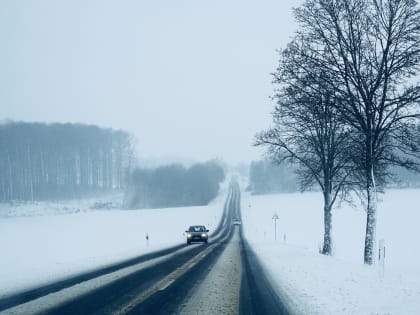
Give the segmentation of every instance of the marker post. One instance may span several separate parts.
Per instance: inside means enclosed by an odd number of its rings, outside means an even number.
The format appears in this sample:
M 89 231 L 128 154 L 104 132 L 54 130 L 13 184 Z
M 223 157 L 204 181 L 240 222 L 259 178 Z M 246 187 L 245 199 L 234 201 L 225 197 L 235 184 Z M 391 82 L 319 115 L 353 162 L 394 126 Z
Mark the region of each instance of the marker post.
M 274 221 L 274 228 L 275 242 L 277 239 L 277 229 L 276 222 L 279 218 L 277 214 L 278 213 L 275 213 L 272 218 Z

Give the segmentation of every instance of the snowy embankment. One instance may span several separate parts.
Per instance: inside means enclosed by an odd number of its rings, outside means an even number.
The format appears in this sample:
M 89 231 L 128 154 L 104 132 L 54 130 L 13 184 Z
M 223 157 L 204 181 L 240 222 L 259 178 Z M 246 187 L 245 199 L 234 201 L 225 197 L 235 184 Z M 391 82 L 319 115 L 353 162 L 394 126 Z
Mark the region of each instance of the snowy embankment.
M 333 212 L 333 233 L 335 252 L 334 257 L 327 257 L 317 253 L 322 243 L 323 229 L 322 197 L 321 193 L 287 194 L 256 196 L 242 195 L 242 213 L 245 235 L 280 292 L 286 293 L 299 314 L 420 314 L 420 231 L 419 226 L 420 214 L 418 202 L 420 190 L 391 190 L 381 197 L 383 201 L 378 204 L 378 224 L 377 239 L 385 239 L 386 251 L 385 266 L 383 274 L 378 266 L 370 267 L 363 265 L 363 251 L 365 220 L 365 212 L 344 205 Z M 275 241 L 273 214 L 278 213 L 277 228 L 277 241 Z

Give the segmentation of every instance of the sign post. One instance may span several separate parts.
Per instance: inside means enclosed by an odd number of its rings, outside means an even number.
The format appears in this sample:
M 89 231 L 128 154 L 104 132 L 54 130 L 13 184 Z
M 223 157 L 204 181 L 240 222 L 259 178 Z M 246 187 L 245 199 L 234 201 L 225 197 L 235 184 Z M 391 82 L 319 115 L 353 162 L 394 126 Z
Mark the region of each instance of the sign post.
M 384 278 L 385 269 L 384 271 L 385 264 L 386 250 L 385 245 L 385 241 L 386 240 L 383 239 L 379 240 L 379 253 L 378 258 L 379 270 L 379 274 L 381 278 Z
M 277 214 L 278 213 L 275 213 L 272 218 L 274 221 L 274 228 L 275 240 L 276 242 L 277 236 L 277 231 L 276 222 L 279 218 Z

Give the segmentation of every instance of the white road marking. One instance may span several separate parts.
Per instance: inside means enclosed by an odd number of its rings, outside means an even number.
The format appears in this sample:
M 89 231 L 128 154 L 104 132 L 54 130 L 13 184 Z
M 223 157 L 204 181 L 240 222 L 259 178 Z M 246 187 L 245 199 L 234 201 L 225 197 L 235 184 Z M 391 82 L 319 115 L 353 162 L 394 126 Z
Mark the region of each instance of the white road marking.
M 190 265 L 199 263 L 202 260 L 211 252 L 213 251 L 216 246 L 216 244 L 208 246 L 203 252 L 203 255 L 198 255 L 192 258 L 188 261 L 161 280 L 159 281 L 153 286 L 144 292 L 143 292 L 134 298 L 128 303 L 124 306 L 118 311 L 113 314 L 115 315 L 122 315 L 126 314 L 132 310 L 138 305 L 158 291 L 166 289 L 172 283 L 178 278 L 184 274 L 190 269 Z
M 172 284 L 175 280 L 175 279 L 168 281 L 164 286 L 159 289 L 160 291 L 164 290 Z

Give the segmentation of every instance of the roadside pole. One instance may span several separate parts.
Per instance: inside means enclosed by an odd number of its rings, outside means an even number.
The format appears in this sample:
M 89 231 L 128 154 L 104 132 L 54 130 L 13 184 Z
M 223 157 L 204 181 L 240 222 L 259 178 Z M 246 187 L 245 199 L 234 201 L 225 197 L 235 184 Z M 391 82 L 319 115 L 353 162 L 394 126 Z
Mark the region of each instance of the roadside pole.
M 385 270 L 385 260 L 386 254 L 385 241 L 386 240 L 382 239 L 380 240 L 379 241 L 379 249 L 378 256 L 379 272 L 379 276 L 382 278 L 384 278 Z
M 274 221 L 274 228 L 275 242 L 277 239 L 277 229 L 276 222 L 279 218 L 277 214 L 278 213 L 275 213 L 272 218 Z

